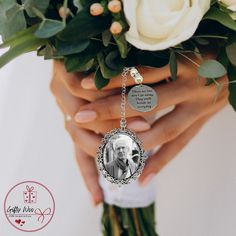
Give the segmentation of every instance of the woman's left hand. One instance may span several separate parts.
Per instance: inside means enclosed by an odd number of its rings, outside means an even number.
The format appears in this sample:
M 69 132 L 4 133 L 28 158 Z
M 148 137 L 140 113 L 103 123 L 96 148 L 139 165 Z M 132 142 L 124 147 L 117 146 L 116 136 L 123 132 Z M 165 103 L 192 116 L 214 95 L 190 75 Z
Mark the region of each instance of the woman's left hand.
M 150 112 L 143 114 L 127 106 L 126 115 L 128 118 L 140 116 L 152 115 L 163 109 L 174 105 L 176 107 L 173 110 L 156 121 L 152 126 L 150 130 L 138 133 L 139 138 L 143 141 L 145 149 L 150 150 L 162 144 L 161 148 L 153 156 L 148 159 L 144 170 L 140 178 L 141 183 L 146 183 L 152 176 L 158 172 L 187 144 L 206 122 L 212 116 L 224 107 L 227 103 L 228 93 L 227 86 L 223 86 L 223 88 L 218 95 L 217 100 L 214 102 L 216 91 L 215 83 L 205 87 L 205 79 L 198 80 L 197 70 L 196 66 L 192 64 L 186 59 L 180 59 L 178 67 L 179 71 L 177 80 L 169 83 L 151 85 L 158 95 L 158 104 L 156 108 Z M 87 122 L 99 121 L 105 123 L 112 120 L 118 120 L 120 117 L 120 95 L 112 95 L 105 98 L 98 99 L 90 103 L 81 106 L 78 112 L 75 116 L 75 121 L 82 126 L 86 126 Z M 164 80 L 169 73 L 169 67 L 158 69 L 153 69 L 152 77 L 159 77 L 159 81 Z M 82 80 L 81 84 L 83 88 L 92 91 L 96 89 L 91 76 Z M 104 90 L 104 92 L 111 91 L 116 88 L 120 88 L 120 82 L 121 78 L 117 77 L 112 79 L 110 84 Z M 219 83 L 227 84 L 227 75 L 218 80 Z M 150 82 L 149 78 L 144 74 L 144 83 Z M 95 148 L 98 143 L 93 147 L 90 146 L 89 150 L 83 149 L 91 155 L 91 148 Z M 163 73 L 157 75 L 159 69 Z M 88 116 L 92 113 L 92 117 Z

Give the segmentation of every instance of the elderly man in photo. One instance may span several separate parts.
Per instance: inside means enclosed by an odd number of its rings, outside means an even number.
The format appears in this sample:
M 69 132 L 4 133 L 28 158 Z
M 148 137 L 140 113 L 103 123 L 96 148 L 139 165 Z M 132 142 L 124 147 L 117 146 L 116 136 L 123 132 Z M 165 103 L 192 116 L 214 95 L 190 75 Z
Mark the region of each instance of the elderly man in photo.
M 109 163 L 106 165 L 106 169 L 111 176 L 117 179 L 124 179 L 130 177 L 135 171 L 135 165 L 132 160 L 131 161 L 128 157 L 129 153 L 129 147 L 126 142 L 125 140 L 119 139 L 114 144 L 114 160 Z

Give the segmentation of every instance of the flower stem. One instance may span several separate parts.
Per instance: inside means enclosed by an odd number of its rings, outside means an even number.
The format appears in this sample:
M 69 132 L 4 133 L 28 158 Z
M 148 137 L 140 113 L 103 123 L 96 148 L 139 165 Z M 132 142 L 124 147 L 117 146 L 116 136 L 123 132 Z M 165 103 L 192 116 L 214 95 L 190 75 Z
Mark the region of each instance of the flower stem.
M 199 67 L 201 66 L 196 62 L 187 56 L 182 53 L 181 53 L 178 51 L 175 52 L 179 54 L 188 60 L 196 66 Z
M 136 230 L 137 236 L 143 236 L 141 234 L 138 218 L 137 209 L 133 208 L 135 209 L 132 209 L 132 213 L 134 221 L 135 228 Z

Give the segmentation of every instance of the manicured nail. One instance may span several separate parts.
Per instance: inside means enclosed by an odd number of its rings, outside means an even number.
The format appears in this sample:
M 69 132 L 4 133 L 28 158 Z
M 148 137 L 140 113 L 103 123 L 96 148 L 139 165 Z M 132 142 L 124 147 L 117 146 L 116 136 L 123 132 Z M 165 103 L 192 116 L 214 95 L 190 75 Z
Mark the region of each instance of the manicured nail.
M 93 207 L 96 207 L 97 205 L 97 203 L 93 196 L 91 195 L 90 197 Z
M 150 124 L 144 121 L 138 120 L 134 121 L 132 121 L 127 124 L 127 127 L 132 130 L 139 132 L 149 130 L 151 128 Z
M 94 193 L 92 197 L 91 195 L 91 197 L 93 204 L 94 207 L 98 206 L 102 201 L 102 198 L 99 194 L 95 193 L 95 195 Z
M 90 89 L 94 88 L 94 82 L 93 78 L 84 78 L 83 80 L 82 78 L 81 84 L 82 88 L 86 89 Z
M 152 180 L 155 175 L 155 173 L 151 173 L 145 177 L 140 183 L 141 186 L 145 186 Z
M 79 123 L 84 123 L 89 122 L 95 120 L 95 119 L 97 116 L 97 115 L 95 111 L 88 110 L 84 110 L 79 112 L 75 115 L 75 121 Z

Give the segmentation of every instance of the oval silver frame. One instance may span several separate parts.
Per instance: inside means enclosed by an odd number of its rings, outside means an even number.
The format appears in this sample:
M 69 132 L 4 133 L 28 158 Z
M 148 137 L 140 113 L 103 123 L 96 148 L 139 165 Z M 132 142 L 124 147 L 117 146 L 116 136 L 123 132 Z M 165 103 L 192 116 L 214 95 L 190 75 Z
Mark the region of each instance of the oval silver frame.
M 97 164 L 98 168 L 105 179 L 114 184 L 122 185 L 127 184 L 131 183 L 130 182 L 135 180 L 140 176 L 145 165 L 145 162 L 147 158 L 147 154 L 145 152 L 143 147 L 143 143 L 140 140 L 136 135 L 135 133 L 128 129 L 124 129 L 126 130 L 119 128 L 115 129 L 114 129 L 109 132 L 105 134 L 99 147 L 97 153 Z M 134 174 L 127 178 L 123 179 L 117 179 L 110 175 L 106 169 L 105 170 L 104 161 L 104 157 L 103 155 L 104 149 L 106 145 L 110 140 L 110 138 L 117 134 L 124 134 L 129 136 L 137 145 L 139 149 L 140 153 L 140 158 L 138 166 Z

